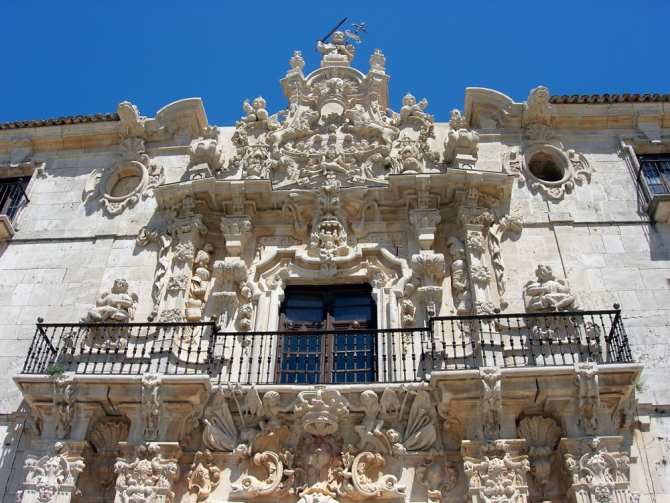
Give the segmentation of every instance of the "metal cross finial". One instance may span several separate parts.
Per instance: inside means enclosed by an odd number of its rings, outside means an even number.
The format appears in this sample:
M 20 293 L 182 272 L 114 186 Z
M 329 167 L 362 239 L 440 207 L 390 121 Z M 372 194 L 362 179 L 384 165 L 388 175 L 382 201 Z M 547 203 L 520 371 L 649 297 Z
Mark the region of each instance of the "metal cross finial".
M 352 23 L 352 24 L 356 29 L 354 33 L 352 33 L 348 30 L 345 31 L 345 36 L 349 38 L 345 43 L 347 46 L 351 40 L 355 40 L 357 43 L 361 43 L 361 38 L 357 35 L 360 31 L 368 33 L 365 27 L 365 22 L 360 24 Z

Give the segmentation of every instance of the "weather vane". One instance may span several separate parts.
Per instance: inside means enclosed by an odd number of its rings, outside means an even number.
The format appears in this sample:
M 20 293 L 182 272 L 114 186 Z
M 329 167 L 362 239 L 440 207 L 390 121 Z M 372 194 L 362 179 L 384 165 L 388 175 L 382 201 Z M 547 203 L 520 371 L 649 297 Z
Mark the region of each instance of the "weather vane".
M 363 32 L 368 33 L 365 27 L 365 22 L 359 24 L 351 23 L 357 29 L 352 33 L 348 28 L 345 32 L 345 36 L 348 37 L 344 45 L 349 45 L 350 41 L 355 39 L 356 43 L 361 43 L 359 32 Z M 347 19 L 346 17 L 342 20 L 321 39 L 316 41 L 318 42 L 325 43 L 330 37 Z

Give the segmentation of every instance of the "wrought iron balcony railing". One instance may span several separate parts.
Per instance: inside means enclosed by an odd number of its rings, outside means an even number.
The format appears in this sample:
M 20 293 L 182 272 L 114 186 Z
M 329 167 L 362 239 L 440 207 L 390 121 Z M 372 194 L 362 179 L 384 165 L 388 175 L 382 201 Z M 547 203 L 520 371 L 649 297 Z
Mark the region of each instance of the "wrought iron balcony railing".
M 255 383 L 260 384 L 394 382 L 426 381 L 435 370 L 474 369 L 485 366 L 511 367 L 572 365 L 576 362 L 625 363 L 633 361 L 619 310 L 586 312 L 447 317 L 432 318 L 428 327 L 406 329 L 223 333 L 212 323 L 63 324 L 38 324 L 23 370 L 23 374 L 40 374 L 73 371 L 80 374 L 100 374 L 135 375 L 150 372 L 169 374 L 207 374 L 216 382 Z

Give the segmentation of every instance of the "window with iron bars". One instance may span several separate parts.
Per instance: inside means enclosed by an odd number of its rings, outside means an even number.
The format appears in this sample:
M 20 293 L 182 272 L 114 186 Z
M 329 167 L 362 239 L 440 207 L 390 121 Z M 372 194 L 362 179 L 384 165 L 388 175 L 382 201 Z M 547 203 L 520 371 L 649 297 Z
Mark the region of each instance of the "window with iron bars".
M 0 180 L 0 215 L 6 215 L 10 221 L 13 221 L 23 201 L 28 200 L 25 191 L 28 184 L 28 178 L 5 178 Z
M 639 155 L 638 159 L 640 166 L 640 174 L 643 176 L 651 197 L 657 194 L 666 194 L 670 193 L 670 155 L 666 154 L 664 155 Z

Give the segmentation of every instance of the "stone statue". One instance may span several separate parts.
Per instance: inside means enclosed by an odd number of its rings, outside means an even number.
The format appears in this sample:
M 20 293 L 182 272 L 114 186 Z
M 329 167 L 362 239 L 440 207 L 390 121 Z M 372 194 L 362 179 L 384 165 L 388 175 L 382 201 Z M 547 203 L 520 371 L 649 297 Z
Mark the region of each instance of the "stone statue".
M 268 119 L 268 114 L 265 108 L 266 106 L 266 101 L 260 96 L 253 100 L 253 102 L 251 106 L 248 99 L 244 101 L 243 108 L 246 113 L 246 117 L 242 118 L 242 122 L 249 122 L 263 121 Z
M 137 294 L 128 292 L 128 282 L 124 279 L 116 279 L 110 292 L 103 292 L 96 302 L 96 307 L 89 310 L 86 318 L 82 319 L 83 323 L 110 322 L 128 322 L 134 319 L 136 308 L 139 298 Z
M 354 426 L 354 430 L 359 434 L 360 440 L 357 447 L 359 451 L 363 451 L 367 443 L 374 445 L 378 452 L 385 453 L 391 452 L 391 445 L 387 436 L 381 429 L 385 421 L 377 418 L 379 413 L 385 413 L 392 408 L 397 410 L 400 406 L 400 402 L 395 392 L 388 387 L 383 393 L 381 403 L 379 401 L 378 396 L 373 390 L 366 390 L 361 393 L 360 399 L 362 407 L 358 408 L 350 404 L 351 410 L 362 410 L 365 414 L 363 419 L 359 425 Z
M 428 103 L 426 99 L 422 99 L 419 103 L 416 102 L 416 98 L 409 93 L 402 99 L 403 106 L 401 107 L 400 114 L 401 118 L 404 119 L 411 116 L 415 117 L 424 118 L 427 114 L 423 110 L 427 107 Z
M 452 264 L 452 271 L 451 276 L 453 289 L 456 293 L 457 303 L 456 310 L 458 315 L 466 315 L 470 313 L 472 308 L 471 296 L 467 266 L 464 260 L 455 260 Z
M 355 49 L 353 46 L 345 45 L 345 35 L 342 31 L 337 31 L 332 34 L 331 43 L 326 43 L 319 41 L 317 45 L 317 50 L 322 53 L 324 61 L 335 62 L 350 62 L 354 59 Z
M 527 305 L 529 312 L 567 311 L 578 309 L 575 298 L 572 294 L 566 280 L 556 280 L 549 265 L 539 265 L 535 273 L 538 279 L 538 282 L 529 282 L 525 287 L 525 293 L 529 298 Z
M 191 321 L 200 321 L 210 278 L 210 273 L 207 266 L 210 260 L 210 253 L 214 250 L 210 244 L 206 244 L 203 249 L 198 251 L 194 261 L 195 270 L 190 283 L 189 297 L 186 303 L 186 317 Z

